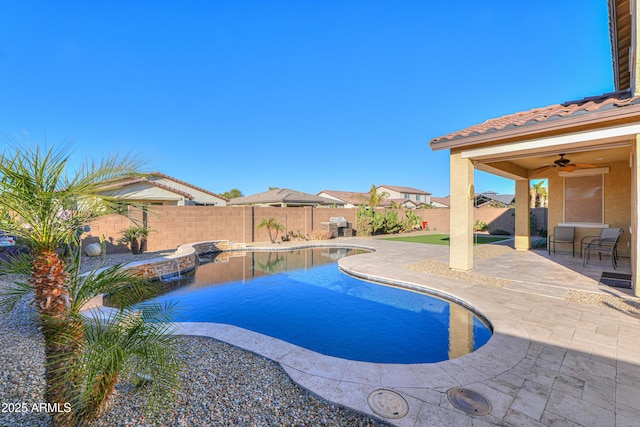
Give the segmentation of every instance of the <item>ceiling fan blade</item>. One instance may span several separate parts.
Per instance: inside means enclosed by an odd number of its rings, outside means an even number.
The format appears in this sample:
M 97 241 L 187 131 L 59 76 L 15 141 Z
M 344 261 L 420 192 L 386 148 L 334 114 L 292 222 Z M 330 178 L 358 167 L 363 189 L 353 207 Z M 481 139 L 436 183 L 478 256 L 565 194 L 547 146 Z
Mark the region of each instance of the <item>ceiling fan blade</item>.
M 576 168 L 577 167 L 584 168 L 595 168 L 598 166 L 596 165 L 585 163 L 575 163 Z
M 556 166 L 552 166 L 548 165 L 550 166 L 543 166 L 538 168 L 533 171 L 537 172 L 540 172 L 554 167 Z
M 561 169 L 567 172 L 574 172 L 576 168 L 576 165 L 572 164 L 568 164 L 568 165 Z

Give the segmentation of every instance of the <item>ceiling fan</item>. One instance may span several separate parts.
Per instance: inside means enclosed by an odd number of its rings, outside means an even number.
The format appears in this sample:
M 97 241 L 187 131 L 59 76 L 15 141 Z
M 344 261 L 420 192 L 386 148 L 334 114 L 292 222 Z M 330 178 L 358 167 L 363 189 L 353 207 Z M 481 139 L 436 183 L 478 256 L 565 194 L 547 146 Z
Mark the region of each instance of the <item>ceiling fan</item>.
M 565 153 L 561 153 L 559 159 L 555 160 L 553 165 L 546 165 L 534 170 L 537 172 L 543 171 L 551 168 L 558 167 L 567 172 L 572 172 L 576 170 L 576 168 L 596 168 L 597 166 L 592 164 L 586 163 L 573 163 L 568 159 L 564 158 Z

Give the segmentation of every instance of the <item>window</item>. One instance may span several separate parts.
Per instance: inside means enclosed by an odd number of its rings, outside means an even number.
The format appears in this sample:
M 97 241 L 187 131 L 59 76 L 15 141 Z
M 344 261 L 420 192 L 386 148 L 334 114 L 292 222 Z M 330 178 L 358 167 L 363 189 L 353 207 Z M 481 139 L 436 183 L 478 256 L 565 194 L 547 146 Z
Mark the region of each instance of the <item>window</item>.
M 565 223 L 593 223 L 600 224 L 604 223 L 603 206 L 604 174 L 597 174 L 586 176 L 565 176 L 564 181 L 565 189 L 564 194 L 565 198 L 564 203 L 564 219 Z
M 404 198 L 406 199 L 410 199 L 410 194 L 404 194 Z

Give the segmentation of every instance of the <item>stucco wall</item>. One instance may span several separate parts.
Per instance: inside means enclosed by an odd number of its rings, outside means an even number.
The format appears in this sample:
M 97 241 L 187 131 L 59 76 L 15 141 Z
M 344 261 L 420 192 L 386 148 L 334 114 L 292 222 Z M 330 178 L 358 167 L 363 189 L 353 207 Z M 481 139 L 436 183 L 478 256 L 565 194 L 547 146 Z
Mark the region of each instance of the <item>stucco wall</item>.
M 186 243 L 213 240 L 228 240 L 234 242 L 256 242 L 269 240 L 268 233 L 265 228 L 258 230 L 257 226 L 263 218 L 273 217 L 290 231 L 306 235 L 313 230 L 321 230 L 321 222 L 327 222 L 331 217 L 340 216 L 345 217 L 355 229 L 357 209 L 333 208 L 288 208 L 274 207 L 160 206 L 150 206 L 147 218 L 148 225 L 151 230 L 148 240 L 148 251 L 171 249 Z M 97 241 L 103 233 L 107 239 L 108 253 L 127 252 L 127 246 L 117 243 L 125 229 L 136 224 L 126 217 L 115 215 L 111 215 L 97 220 L 90 224 L 91 230 L 84 240 L 85 244 Z M 484 207 L 474 210 L 474 218 L 486 222 L 491 230 L 502 229 L 513 233 L 514 226 L 513 209 Z M 450 209 L 424 209 L 410 210 L 427 222 L 432 232 L 448 233 Z M 138 222 L 142 224 L 142 211 L 130 207 L 130 216 Z M 405 217 L 405 210 L 399 209 L 398 214 L 401 219 Z
M 624 231 L 620 241 L 618 251 L 621 256 L 630 256 L 630 242 L 629 227 L 631 220 L 631 169 L 627 161 L 609 163 L 610 171 L 604 175 L 604 222 L 611 227 L 621 227 Z M 553 227 L 563 222 L 564 184 L 563 178 L 559 176 L 558 171 L 554 170 L 548 178 L 549 186 L 548 192 L 549 196 L 549 233 L 553 233 Z M 576 232 L 576 250 L 579 251 L 579 243 L 582 237 L 600 234 L 601 229 L 577 227 Z

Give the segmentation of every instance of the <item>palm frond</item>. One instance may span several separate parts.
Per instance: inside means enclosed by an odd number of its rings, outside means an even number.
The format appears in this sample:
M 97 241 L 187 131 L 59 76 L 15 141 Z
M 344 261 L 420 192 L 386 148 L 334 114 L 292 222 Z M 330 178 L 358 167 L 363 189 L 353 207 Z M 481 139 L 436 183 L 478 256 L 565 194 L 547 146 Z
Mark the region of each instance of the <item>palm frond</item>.
M 120 264 L 100 269 L 95 269 L 84 275 L 79 275 L 76 269 L 73 273 L 78 277 L 71 281 L 70 291 L 73 299 L 71 310 L 77 312 L 90 300 L 98 295 L 107 294 L 109 298 L 122 307 L 129 307 L 151 297 L 157 295 L 160 290 L 155 284 L 144 280 L 130 271 L 125 269 Z
M 175 328 L 157 320 L 171 320 L 174 305 L 145 304 L 145 307 L 133 307 L 119 310 L 113 309 L 105 316 L 98 310 L 92 310 L 85 324 L 85 333 L 86 341 L 83 349 L 82 372 L 83 384 L 79 394 L 78 402 L 82 402 L 84 416 L 89 417 L 102 407 L 116 379 L 139 376 L 151 378 L 151 383 L 148 395 L 148 411 L 159 409 L 161 403 L 167 403 L 178 388 L 178 374 L 181 367 L 178 348 L 175 341 L 175 336 L 171 335 Z
M 115 212 L 115 199 L 99 194 L 103 181 L 138 174 L 143 162 L 129 155 L 123 157 L 113 156 L 99 162 L 84 162 L 75 174 L 67 175 L 66 170 L 71 152 L 69 144 L 44 150 L 32 143 L 23 141 L 14 145 L 12 154 L 5 154 L 0 157 L 0 193 L 4 194 L 0 202 L 0 223 L 4 229 L 33 243 L 36 250 L 56 250 L 60 242 L 68 242 L 77 229 L 98 216 Z
M 11 274 L 18 275 L 30 275 L 33 261 L 33 257 L 31 254 L 19 252 L 13 252 L 8 255 L 6 260 L 0 260 L 0 276 Z
M 15 281 L 0 287 L 0 317 L 9 314 L 21 300 L 32 292 L 33 288 L 29 283 Z

